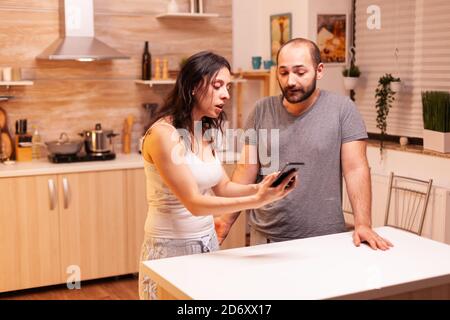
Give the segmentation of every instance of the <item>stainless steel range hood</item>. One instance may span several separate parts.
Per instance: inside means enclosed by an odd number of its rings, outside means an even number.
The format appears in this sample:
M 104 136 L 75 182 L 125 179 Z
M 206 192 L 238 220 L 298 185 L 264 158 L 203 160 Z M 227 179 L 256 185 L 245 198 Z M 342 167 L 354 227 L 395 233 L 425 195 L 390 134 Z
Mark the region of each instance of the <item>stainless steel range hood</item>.
M 100 60 L 123 59 L 130 59 L 118 51 L 112 48 L 103 42 L 95 38 L 94 31 L 94 13 L 93 0 L 64 0 L 64 19 L 61 19 L 60 33 L 61 37 L 52 44 L 41 54 L 36 58 L 42 60 L 68 60 L 89 61 Z

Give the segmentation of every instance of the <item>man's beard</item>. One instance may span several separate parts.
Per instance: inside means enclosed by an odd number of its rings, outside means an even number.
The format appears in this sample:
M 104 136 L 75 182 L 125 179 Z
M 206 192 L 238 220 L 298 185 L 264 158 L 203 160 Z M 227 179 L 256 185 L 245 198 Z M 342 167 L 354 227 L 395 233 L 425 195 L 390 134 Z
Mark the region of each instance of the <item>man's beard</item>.
M 308 99 L 314 92 L 316 88 L 316 80 L 314 80 L 310 86 L 306 87 L 307 88 L 296 89 L 296 94 L 295 96 L 291 95 L 289 95 L 289 90 L 287 87 L 283 88 L 279 82 L 279 85 L 281 90 L 284 98 L 290 103 L 297 104 L 295 103 L 300 103 Z M 296 95 L 300 93 L 299 97 Z

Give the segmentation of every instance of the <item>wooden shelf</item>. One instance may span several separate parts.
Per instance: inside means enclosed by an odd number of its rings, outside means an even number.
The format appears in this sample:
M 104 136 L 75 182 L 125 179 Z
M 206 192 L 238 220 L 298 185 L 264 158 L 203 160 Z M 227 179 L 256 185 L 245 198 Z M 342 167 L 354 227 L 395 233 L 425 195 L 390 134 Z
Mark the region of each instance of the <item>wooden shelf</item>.
M 22 80 L 24 81 L 0 81 L 0 86 L 6 86 L 7 88 L 11 86 L 30 86 L 34 84 L 34 82 L 32 81 Z
M 0 86 L 30 86 L 34 84 L 34 82 L 32 81 L 24 80 L 22 81 L 0 81 Z
M 246 79 L 240 78 L 236 78 L 234 79 L 233 80 L 232 78 L 231 83 L 237 84 L 242 83 L 246 83 L 247 81 Z
M 135 80 L 135 83 L 144 85 L 148 85 L 151 87 L 155 85 L 166 85 L 175 84 L 176 80 L 174 79 L 169 79 L 167 80 Z M 243 83 L 248 81 L 246 79 L 238 78 L 237 78 L 236 79 L 232 79 L 231 83 Z
M 263 69 L 259 70 L 253 70 L 243 71 L 241 72 L 242 78 L 251 79 L 261 79 L 270 77 L 270 71 L 268 70 Z
M 157 19 L 203 19 L 214 18 L 219 17 L 219 14 L 211 13 L 165 13 L 156 16 Z
M 0 96 L 0 101 L 8 101 L 8 100 L 13 98 L 13 96 Z
M 176 80 L 174 79 L 168 79 L 166 80 L 135 80 L 135 83 L 139 84 L 148 85 L 151 87 L 154 85 L 164 85 L 175 84 Z

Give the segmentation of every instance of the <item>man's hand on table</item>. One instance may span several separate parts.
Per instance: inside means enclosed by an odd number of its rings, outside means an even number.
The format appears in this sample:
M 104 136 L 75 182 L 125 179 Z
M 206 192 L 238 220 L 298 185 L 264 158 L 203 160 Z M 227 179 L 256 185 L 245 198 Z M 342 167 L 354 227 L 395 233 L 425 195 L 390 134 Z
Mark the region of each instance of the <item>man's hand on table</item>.
M 393 247 L 393 244 L 389 240 L 385 239 L 380 236 L 369 226 L 362 225 L 360 226 L 355 226 L 355 229 L 353 233 L 353 241 L 355 246 L 359 247 L 362 242 L 367 242 L 371 248 L 375 250 L 380 249 L 384 251 L 389 249 L 389 247 Z

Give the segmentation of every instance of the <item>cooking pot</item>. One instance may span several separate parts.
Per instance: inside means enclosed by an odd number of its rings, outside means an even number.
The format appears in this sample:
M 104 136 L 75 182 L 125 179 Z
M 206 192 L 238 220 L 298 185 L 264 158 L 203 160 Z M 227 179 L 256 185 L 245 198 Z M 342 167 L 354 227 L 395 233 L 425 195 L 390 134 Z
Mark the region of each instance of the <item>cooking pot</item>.
M 45 142 L 45 146 L 46 145 L 49 152 L 49 153 L 54 154 L 65 154 L 63 155 L 72 154 L 77 154 L 81 149 L 83 144 L 83 140 L 69 140 L 68 136 L 64 131 L 60 136 L 58 140 Z
M 103 153 L 112 152 L 113 150 L 112 138 L 118 135 L 111 130 L 103 130 L 101 124 L 97 123 L 94 130 L 86 130 L 79 134 L 80 136 L 84 137 L 85 146 L 86 152 L 91 153 Z

